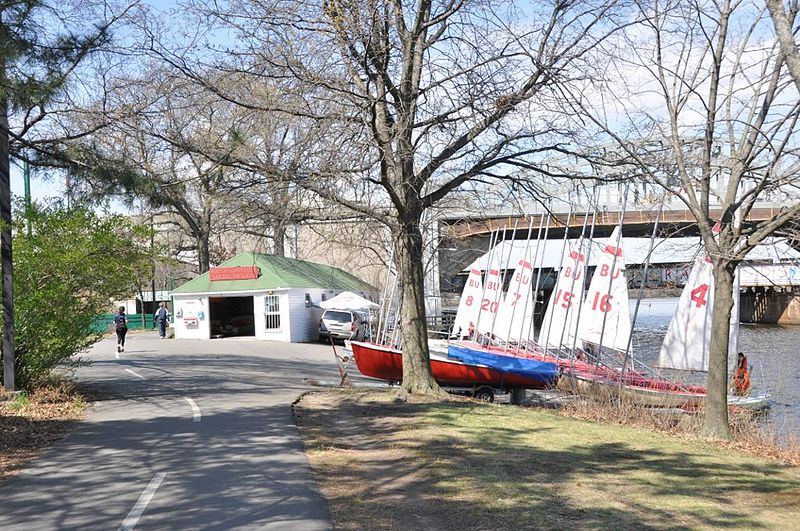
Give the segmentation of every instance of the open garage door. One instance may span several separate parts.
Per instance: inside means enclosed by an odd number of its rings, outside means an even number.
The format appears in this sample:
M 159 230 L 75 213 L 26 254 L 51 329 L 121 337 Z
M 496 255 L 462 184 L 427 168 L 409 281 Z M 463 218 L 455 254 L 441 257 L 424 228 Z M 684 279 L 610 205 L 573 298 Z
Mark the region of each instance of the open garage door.
M 243 336 L 255 336 L 254 311 L 254 299 L 252 295 L 248 297 L 215 297 L 209 298 L 209 315 L 212 338 Z

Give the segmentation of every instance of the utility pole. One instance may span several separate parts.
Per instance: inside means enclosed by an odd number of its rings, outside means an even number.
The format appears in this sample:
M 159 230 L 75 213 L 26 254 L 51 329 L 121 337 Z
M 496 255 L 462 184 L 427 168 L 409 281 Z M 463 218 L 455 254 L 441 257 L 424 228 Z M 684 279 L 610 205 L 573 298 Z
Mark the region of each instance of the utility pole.
M 27 234 L 30 237 L 32 233 L 31 224 L 31 200 L 30 177 L 30 166 L 27 161 L 23 161 L 24 194 L 24 202 L 26 222 Z
M 155 313 L 157 308 L 156 301 L 156 295 L 155 280 L 156 268 L 155 259 L 153 255 L 154 243 L 154 221 L 152 216 L 151 218 L 151 257 L 152 261 L 151 278 L 152 307 L 153 314 L 155 320 Z M 155 322 L 153 322 L 153 328 L 155 328 Z
M 0 287 L 2 294 L 2 328 L 3 385 L 6 391 L 11 392 L 15 391 L 14 319 L 12 269 L 12 248 L 10 166 L 8 109 L 9 104 L 7 95 L 3 92 L 0 96 L 0 274 L 1 278 Z M 5 80 L 5 69 L 0 72 L 0 78 Z

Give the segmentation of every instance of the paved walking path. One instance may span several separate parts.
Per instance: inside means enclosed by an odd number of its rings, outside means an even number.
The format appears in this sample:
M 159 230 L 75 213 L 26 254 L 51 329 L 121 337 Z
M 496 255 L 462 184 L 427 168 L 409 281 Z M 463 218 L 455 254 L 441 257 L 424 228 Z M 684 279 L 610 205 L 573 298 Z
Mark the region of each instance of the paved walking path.
M 288 344 L 241 339 L 202 341 L 159 340 L 154 334 L 131 334 L 125 353 L 116 356 L 112 340 L 101 341 L 87 356 L 95 362 L 77 373 L 79 379 L 92 384 L 105 398 L 90 409 L 87 420 L 17 477 L 0 484 L 0 529 L 234 529 L 238 528 L 315 530 L 330 528 L 327 504 L 316 488 L 289 406 L 306 388 L 302 382 L 305 376 L 330 381 L 339 379 L 330 346 Z

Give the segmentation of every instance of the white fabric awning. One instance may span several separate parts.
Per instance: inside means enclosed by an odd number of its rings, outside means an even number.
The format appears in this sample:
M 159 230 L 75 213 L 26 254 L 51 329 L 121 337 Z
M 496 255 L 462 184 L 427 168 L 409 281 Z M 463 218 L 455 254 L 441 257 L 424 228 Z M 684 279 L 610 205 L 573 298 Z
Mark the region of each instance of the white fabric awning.
M 320 302 L 319 306 L 325 309 L 352 310 L 366 310 L 378 308 L 379 305 L 349 291 L 345 291 L 328 300 Z

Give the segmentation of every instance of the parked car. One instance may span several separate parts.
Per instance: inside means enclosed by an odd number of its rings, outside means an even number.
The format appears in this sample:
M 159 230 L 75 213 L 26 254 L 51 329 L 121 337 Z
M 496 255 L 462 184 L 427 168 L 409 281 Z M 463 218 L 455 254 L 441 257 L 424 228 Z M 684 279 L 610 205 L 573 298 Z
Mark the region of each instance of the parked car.
M 344 310 L 330 310 L 325 310 L 319 322 L 319 337 L 320 341 L 328 342 L 330 338 L 343 340 L 348 339 L 362 341 L 367 335 L 367 316 L 359 312 Z

